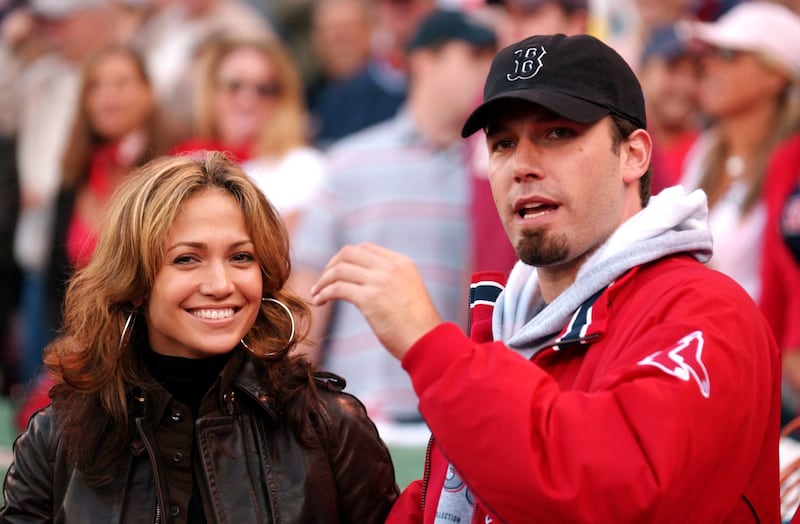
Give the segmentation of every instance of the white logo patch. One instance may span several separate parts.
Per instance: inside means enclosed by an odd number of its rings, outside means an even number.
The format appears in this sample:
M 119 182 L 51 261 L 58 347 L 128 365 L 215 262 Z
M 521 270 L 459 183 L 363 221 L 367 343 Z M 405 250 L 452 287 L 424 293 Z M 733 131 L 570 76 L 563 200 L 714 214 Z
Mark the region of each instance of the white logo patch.
M 706 398 L 710 397 L 710 378 L 702 359 L 702 352 L 704 344 L 703 332 L 699 331 L 694 331 L 681 339 L 670 349 L 655 352 L 638 362 L 639 365 L 653 365 L 668 374 L 686 382 L 692 379 L 697 383 L 701 393 Z
M 543 65 L 542 59 L 547 53 L 545 48 L 542 46 L 540 47 L 532 47 L 525 49 L 518 49 L 513 52 L 517 57 L 515 60 L 515 65 L 513 73 L 508 73 L 506 78 L 510 81 L 522 80 L 531 78 L 537 74 Z

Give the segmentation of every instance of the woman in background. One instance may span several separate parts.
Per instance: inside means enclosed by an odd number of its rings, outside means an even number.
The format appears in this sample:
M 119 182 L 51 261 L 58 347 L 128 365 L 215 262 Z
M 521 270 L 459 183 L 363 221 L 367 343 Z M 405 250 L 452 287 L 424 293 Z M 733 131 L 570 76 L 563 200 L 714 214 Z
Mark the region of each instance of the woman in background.
M 99 50 L 87 60 L 83 67 L 77 109 L 62 163 L 63 178 L 57 196 L 52 245 L 46 279 L 47 283 L 45 299 L 47 322 L 54 334 L 60 327 L 60 314 L 66 282 L 76 268 L 84 266 L 92 256 L 103 211 L 113 192 L 130 170 L 167 151 L 174 142 L 174 135 L 167 130 L 171 127 L 160 117 L 152 87 L 140 56 L 130 47 L 114 44 Z M 32 388 L 18 414 L 18 426 L 23 429 L 31 413 L 49 402 L 46 396 L 47 383 L 36 384 Z M 41 365 L 42 354 L 22 356 L 27 376 L 36 376 Z
M 155 522 L 323 522 L 382 523 L 398 493 L 390 456 L 360 401 L 341 391 L 345 382 L 336 375 L 314 372 L 307 359 L 289 352 L 305 336 L 308 308 L 302 300 L 284 287 L 290 272 L 288 236 L 275 209 L 238 166 L 219 153 L 156 159 L 126 180 L 110 204 L 93 256 L 70 282 L 66 296 L 64 334 L 48 347 L 45 362 L 54 379 L 51 406 L 34 415 L 15 445 L 13 462 L 6 477 L 0 521 L 141 522 L 143 515 Z
M 194 110 L 196 135 L 176 148 L 177 153 L 199 150 L 225 151 L 238 161 L 277 208 L 291 232 L 299 211 L 323 175 L 324 165 L 321 153 L 309 145 L 309 121 L 300 74 L 282 43 L 275 39 L 247 39 L 219 38 L 211 41 L 205 46 L 198 60 L 200 71 Z
M 701 188 L 707 193 L 709 208 L 709 224 L 714 240 L 714 255 L 709 264 L 736 280 L 758 302 L 761 295 L 761 257 L 766 219 L 763 189 L 768 160 L 775 146 L 797 129 L 800 119 L 797 109 L 797 87 L 800 77 L 800 17 L 784 6 L 766 1 L 740 3 L 713 23 L 694 23 L 691 27 L 693 38 L 706 45 L 698 94 L 701 112 L 710 119 L 711 125 L 700 136 L 687 154 L 681 183 L 689 188 Z

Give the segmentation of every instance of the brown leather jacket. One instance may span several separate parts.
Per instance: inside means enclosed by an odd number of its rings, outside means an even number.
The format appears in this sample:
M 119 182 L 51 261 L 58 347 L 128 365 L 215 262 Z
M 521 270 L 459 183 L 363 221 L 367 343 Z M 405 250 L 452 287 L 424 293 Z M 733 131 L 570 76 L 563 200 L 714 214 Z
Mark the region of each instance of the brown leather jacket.
M 341 391 L 344 384 L 337 376 L 320 374 L 316 378 L 320 396 L 329 416 L 326 426 L 315 431 L 319 445 L 310 447 L 301 444 L 287 425 L 279 423 L 274 404 L 265 395 L 259 363 L 247 357 L 226 387 L 223 375 L 211 413 L 205 408 L 194 426 L 199 460 L 195 460 L 195 477 L 200 479 L 208 522 L 229 523 L 383 523 L 398 493 L 390 454 L 358 399 Z M 0 522 L 180 523 L 186 521 L 186 505 L 173 504 L 174 486 L 168 486 L 169 468 L 181 467 L 183 453 L 175 450 L 169 439 L 170 426 L 182 422 L 178 404 L 165 393 L 166 399 L 138 399 L 148 409 L 139 409 L 140 416 L 133 416 L 138 435 L 132 443 L 125 474 L 99 489 L 86 486 L 79 472 L 67 463 L 59 438 L 57 418 L 49 407 L 33 417 L 27 431 L 19 437 L 14 446 L 14 461 L 7 474 L 4 486 L 5 505 L 0 510 Z

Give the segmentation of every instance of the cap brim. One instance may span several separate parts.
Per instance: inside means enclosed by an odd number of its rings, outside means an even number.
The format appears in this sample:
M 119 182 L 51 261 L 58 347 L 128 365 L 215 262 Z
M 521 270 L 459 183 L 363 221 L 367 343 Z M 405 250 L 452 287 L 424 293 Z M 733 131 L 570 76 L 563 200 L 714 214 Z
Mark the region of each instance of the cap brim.
M 579 123 L 593 123 L 611 113 L 607 108 L 579 98 L 553 91 L 546 91 L 535 89 L 524 90 L 524 89 L 493 97 L 485 101 L 472 112 L 462 127 L 461 135 L 464 139 L 479 130 L 485 128 L 492 108 L 502 101 L 514 100 L 526 102 L 538 105 L 569 120 Z
M 695 40 L 715 47 L 728 48 L 746 51 L 755 50 L 759 48 L 759 38 L 764 38 L 764 35 L 751 37 L 738 31 L 732 31 L 726 28 L 713 23 L 695 22 L 688 22 L 682 27 L 688 27 L 688 35 Z

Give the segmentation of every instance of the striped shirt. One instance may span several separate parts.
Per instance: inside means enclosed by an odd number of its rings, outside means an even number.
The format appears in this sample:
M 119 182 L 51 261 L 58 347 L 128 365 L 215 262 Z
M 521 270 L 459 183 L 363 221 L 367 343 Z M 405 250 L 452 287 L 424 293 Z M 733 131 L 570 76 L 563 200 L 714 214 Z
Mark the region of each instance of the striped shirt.
M 442 319 L 462 324 L 467 298 L 464 290 L 467 282 L 470 226 L 469 207 L 470 189 L 466 144 L 460 140 L 446 148 L 433 147 L 418 134 L 407 111 L 402 108 L 394 118 L 353 135 L 337 144 L 329 153 L 329 174 L 304 212 L 293 240 L 293 267 L 318 273 L 343 245 L 371 242 L 406 255 L 415 262 Z M 418 417 L 417 400 L 409 379 L 397 360 L 384 350 L 359 311 L 351 304 L 340 301 L 334 305 L 327 335 L 322 343 L 323 367 L 341 375 L 347 380 L 348 390 L 363 400 L 372 418 L 410 419 Z

